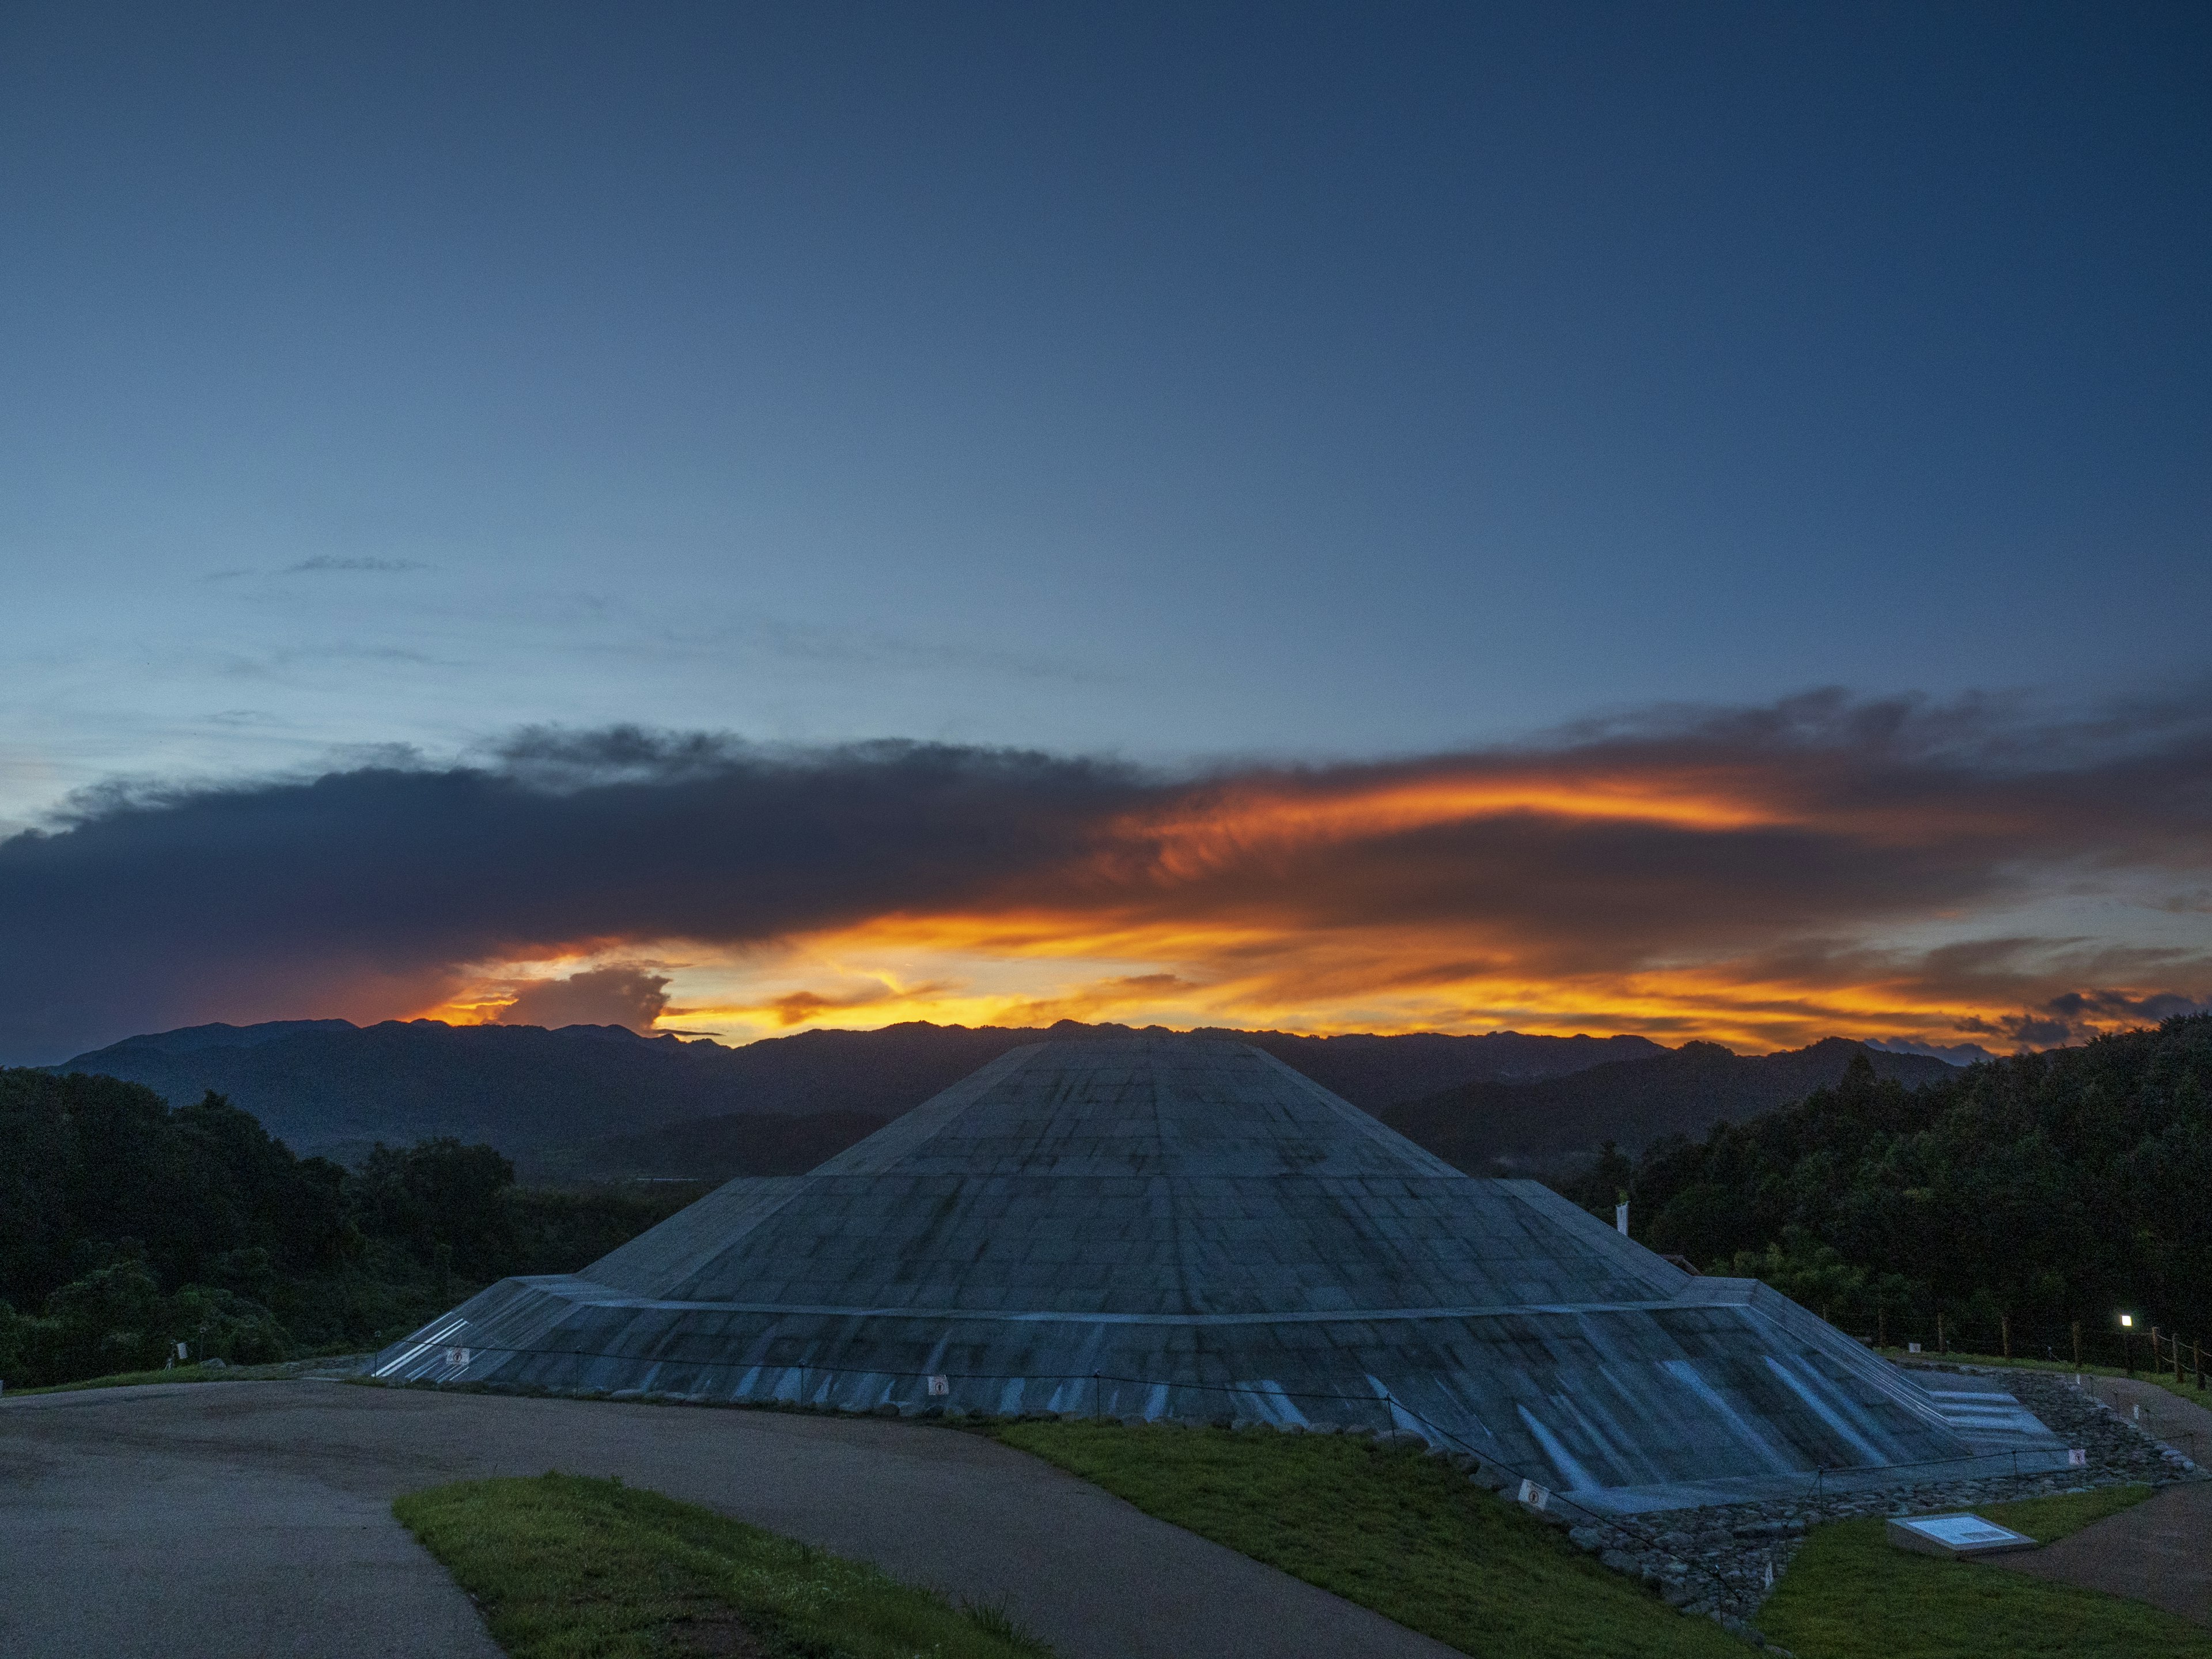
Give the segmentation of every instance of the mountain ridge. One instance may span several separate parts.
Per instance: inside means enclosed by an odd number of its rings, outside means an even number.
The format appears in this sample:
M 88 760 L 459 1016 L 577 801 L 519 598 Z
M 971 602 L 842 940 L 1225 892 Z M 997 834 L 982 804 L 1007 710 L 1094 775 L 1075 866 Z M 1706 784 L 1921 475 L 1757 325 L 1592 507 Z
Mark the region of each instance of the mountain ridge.
M 1694 1042 L 1656 1055 L 1610 1061 L 1552 1079 L 1509 1083 L 1480 1081 L 1455 1086 L 1377 1114 L 1390 1127 L 1471 1174 L 1551 1171 L 1597 1152 L 1609 1140 L 1633 1156 L 1669 1133 L 1702 1137 L 1723 1119 L 1740 1121 L 1773 1110 L 1839 1082 L 1853 1058 L 1864 1054 L 1878 1076 L 1912 1087 L 1957 1075 L 1959 1068 L 1939 1058 L 1877 1049 L 1850 1039 L 1831 1036 L 1800 1049 L 1754 1056 L 1739 1055 L 1717 1044 Z
M 454 1026 L 438 1022 L 281 1021 L 247 1026 L 204 1025 L 133 1036 L 47 1068 L 57 1073 L 95 1072 L 143 1084 L 179 1105 L 211 1090 L 224 1095 L 301 1152 L 363 1151 L 376 1140 L 403 1144 L 441 1133 L 487 1142 L 510 1154 L 643 1135 L 707 1118 L 841 1114 L 888 1121 L 1018 1045 L 1051 1038 L 1127 1034 L 1132 1028 L 1062 1022 L 1050 1028 L 962 1027 L 911 1021 L 869 1031 L 813 1030 L 736 1047 L 637 1034 L 620 1026 Z M 1465 1082 L 1552 1077 L 1610 1060 L 1668 1052 L 1643 1037 L 1541 1036 L 1516 1033 L 1309 1036 L 1217 1030 L 1205 1033 L 1247 1040 L 1370 1112 Z M 731 1144 L 766 1142 L 740 1127 Z

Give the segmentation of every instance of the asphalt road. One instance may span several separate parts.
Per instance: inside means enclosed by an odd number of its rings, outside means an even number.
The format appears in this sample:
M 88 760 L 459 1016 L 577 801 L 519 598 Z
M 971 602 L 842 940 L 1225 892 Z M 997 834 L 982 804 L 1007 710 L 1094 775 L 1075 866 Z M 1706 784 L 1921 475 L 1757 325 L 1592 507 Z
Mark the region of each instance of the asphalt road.
M 1445 1659 L 1454 1651 L 1291 1577 L 1148 1516 L 1082 1481 L 981 1437 L 913 1424 L 769 1413 L 422 1393 L 295 1382 L 196 1384 L 81 1392 L 0 1401 L 0 1656 L 35 1659 L 498 1659 L 474 1607 L 389 1513 L 394 1496 L 458 1479 L 558 1470 L 623 1480 L 795 1536 L 953 1595 L 999 1601 L 1068 1659 Z
M 2144 1502 L 2038 1550 L 1990 1558 L 1994 1564 L 2021 1572 L 2141 1600 L 2204 1624 L 2212 1622 L 2212 1483 L 2190 1482 L 2166 1486 Z M 2212 1453 L 2212 1413 L 2148 1382 L 2100 1377 L 2092 1379 L 2098 1395 L 2126 1414 L 2140 1410 L 2136 1419 L 2154 1437 L 2197 1460 Z

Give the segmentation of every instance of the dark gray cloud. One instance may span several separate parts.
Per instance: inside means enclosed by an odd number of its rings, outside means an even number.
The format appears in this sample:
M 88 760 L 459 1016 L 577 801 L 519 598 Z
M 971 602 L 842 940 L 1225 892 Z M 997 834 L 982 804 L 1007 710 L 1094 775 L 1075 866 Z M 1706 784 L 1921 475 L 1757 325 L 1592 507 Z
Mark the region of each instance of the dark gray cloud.
M 617 963 L 578 972 L 564 977 L 514 982 L 508 987 L 514 999 L 500 1014 L 500 1023 L 556 1028 L 574 1024 L 618 1024 L 641 1033 L 649 1031 L 669 1005 L 669 976 L 634 963 Z
M 2017 1047 L 2044 1048 L 2081 1042 L 2117 1024 L 2154 1024 L 2171 1018 L 2212 1012 L 2212 1000 L 2168 992 L 2143 994 L 2109 988 L 2064 992 L 2020 1013 L 2001 1017 L 1968 1028 L 1987 1030 Z
M 413 560 L 371 556 L 316 556 L 266 572 L 250 568 L 228 568 L 208 573 L 204 580 L 220 582 L 263 575 L 284 576 L 331 574 L 404 574 L 429 569 L 428 564 Z
M 317 777 L 167 791 L 142 787 L 88 793 L 70 823 L 0 842 L 0 1054 L 49 1060 L 132 1031 L 187 1023 L 217 1009 L 241 1018 L 305 1006 L 352 1010 L 419 1006 L 438 1000 L 456 963 L 536 956 L 582 943 L 656 938 L 744 943 L 917 905 L 955 904 L 998 872 L 1066 860 L 1103 816 L 1140 797 L 1142 787 L 1119 768 L 1041 755 L 890 742 L 804 751 L 769 751 L 722 738 L 617 731 L 572 736 L 527 732 L 485 763 L 436 769 L 374 763 Z
M 379 557 L 318 556 L 285 567 L 277 574 L 289 574 L 332 573 L 359 573 L 396 574 L 424 570 L 430 567 L 418 561 Z
M 1958 999 L 2008 1043 L 2192 1004 L 2212 983 L 2212 949 L 2023 936 L 1911 950 L 1885 945 L 1886 931 L 2029 902 L 2071 882 L 2126 877 L 2153 891 L 2202 891 L 2212 861 L 2212 696 L 2051 722 L 2002 705 L 1858 702 L 1827 692 L 1759 709 L 1659 712 L 1501 749 L 1362 764 L 1231 767 L 1179 777 L 1079 757 L 903 742 L 772 749 L 714 734 L 524 730 L 471 763 L 434 767 L 393 756 L 304 776 L 206 787 L 112 789 L 83 797 L 59 827 L 0 842 L 0 1054 L 48 1060 L 131 1032 L 210 1018 L 394 1012 L 437 1002 L 461 965 L 680 939 L 734 947 L 896 916 L 1054 915 L 1216 939 L 1175 962 L 1178 973 L 1264 973 L 1287 993 L 1443 982 L 1471 963 L 1544 979 L 1663 971 L 1670 962 L 1730 960 L 1783 989 L 1881 982 Z M 1393 933 L 1420 943 L 1349 966 L 1330 941 Z

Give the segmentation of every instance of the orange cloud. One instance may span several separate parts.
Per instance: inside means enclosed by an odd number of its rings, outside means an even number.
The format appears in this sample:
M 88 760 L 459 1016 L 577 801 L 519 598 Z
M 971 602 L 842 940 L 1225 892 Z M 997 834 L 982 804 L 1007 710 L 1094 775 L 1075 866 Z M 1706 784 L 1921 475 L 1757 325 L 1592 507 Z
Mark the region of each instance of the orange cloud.
M 514 1006 L 659 1011 L 734 1038 L 820 1022 L 1040 1023 L 1060 1018 L 1297 1029 L 1634 1032 L 1765 1048 L 1832 1034 L 1999 1044 L 2058 1041 L 2194 1004 L 2212 989 L 2212 691 L 2199 700 L 2042 726 L 1988 705 L 1860 704 L 1830 694 L 1759 709 L 1654 715 L 1511 749 L 1353 764 L 1231 769 L 1181 780 L 1077 758 L 903 744 L 766 754 L 710 737 L 529 734 L 505 763 L 440 772 L 369 771 L 106 806 L 64 833 L 0 843 L 0 913 L 21 917 L 18 960 L 41 967 L 21 1006 L 131 1006 L 132 1025 L 432 1005 L 483 1018 Z M 234 842 L 253 848 L 247 884 L 223 860 Z M 131 916 L 111 941 L 82 918 Z M 647 961 L 653 984 L 614 974 Z

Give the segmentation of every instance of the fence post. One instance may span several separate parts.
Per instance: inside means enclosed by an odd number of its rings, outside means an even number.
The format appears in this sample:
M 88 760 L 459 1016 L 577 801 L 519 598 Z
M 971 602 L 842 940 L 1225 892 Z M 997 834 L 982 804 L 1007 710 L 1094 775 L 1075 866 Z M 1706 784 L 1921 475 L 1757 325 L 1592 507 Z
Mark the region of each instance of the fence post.
M 1099 1372 L 1094 1371 L 1094 1420 L 1098 1419 L 1103 1414 L 1101 1403 L 1102 1377 Z
M 2001 1340 L 2002 1358 L 2008 1361 L 2012 1358 L 2008 1315 L 2001 1315 Z
M 1948 1349 L 1945 1331 L 1945 1316 L 1940 1310 L 1936 1316 L 1936 1330 L 1939 1354 L 1948 1353 Z
M 1886 1305 L 1877 1302 L 1877 1327 L 1876 1346 L 1878 1351 L 1887 1346 L 1886 1332 Z
M 2071 1330 L 2074 1363 L 2077 1371 L 2082 1364 L 2081 1345 L 2081 1327 L 2079 1320 L 2071 1323 Z

